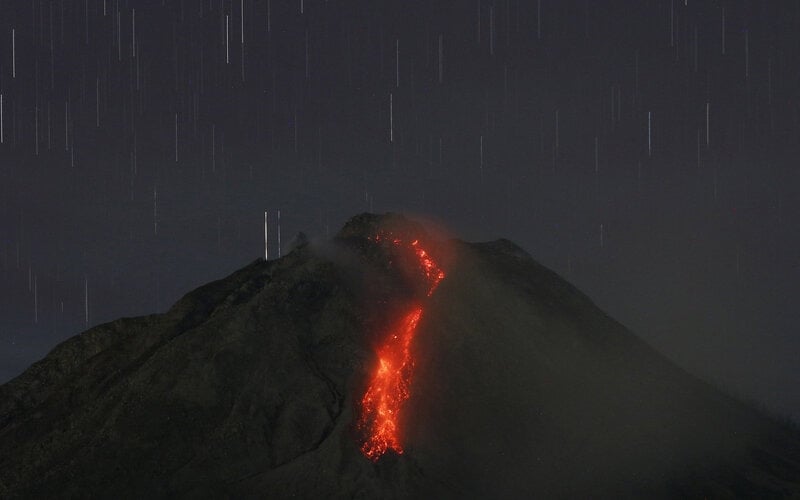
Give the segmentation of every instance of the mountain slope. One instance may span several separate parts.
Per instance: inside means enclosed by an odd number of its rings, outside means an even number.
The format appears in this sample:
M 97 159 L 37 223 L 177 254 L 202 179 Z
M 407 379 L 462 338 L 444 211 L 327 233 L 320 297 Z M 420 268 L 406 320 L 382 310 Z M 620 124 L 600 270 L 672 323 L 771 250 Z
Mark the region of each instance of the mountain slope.
M 164 314 L 114 321 L 67 340 L 13 381 L 0 387 L 0 497 L 242 497 L 575 496 L 735 496 L 783 497 L 800 494 L 800 435 L 681 371 L 592 304 L 589 299 L 507 240 L 478 244 L 440 241 L 400 215 L 354 217 L 331 244 L 302 245 L 278 261 L 257 261 L 230 276 L 189 293 Z M 377 362 L 376 349 L 410 302 L 425 304 L 411 351 L 410 394 L 399 415 L 403 454 L 388 452 L 373 462 L 361 454 L 360 403 Z M 417 275 L 401 251 L 375 242 L 377 234 L 391 234 L 404 241 L 421 240 L 447 272 L 436 292 L 423 299 Z

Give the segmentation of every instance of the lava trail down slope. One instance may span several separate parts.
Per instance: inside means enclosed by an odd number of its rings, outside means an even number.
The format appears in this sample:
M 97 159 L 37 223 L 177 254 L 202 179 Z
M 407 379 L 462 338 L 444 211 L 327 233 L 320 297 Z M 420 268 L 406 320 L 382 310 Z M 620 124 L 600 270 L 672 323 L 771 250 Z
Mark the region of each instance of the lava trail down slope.
M 423 309 L 422 305 L 414 303 L 398 324 L 392 327 L 378 351 L 378 362 L 371 379 L 370 385 L 361 401 L 361 416 L 358 427 L 368 435 L 361 446 L 362 453 L 373 460 L 378 460 L 389 448 L 402 455 L 403 451 L 399 436 L 399 416 L 403 403 L 408 400 L 413 367 L 413 361 L 410 349 Z M 408 243 L 389 233 L 381 233 L 372 238 L 377 245 L 385 242 L 412 253 L 416 259 L 427 286 L 427 297 L 431 296 L 445 275 L 427 251 L 421 247 L 418 239 Z

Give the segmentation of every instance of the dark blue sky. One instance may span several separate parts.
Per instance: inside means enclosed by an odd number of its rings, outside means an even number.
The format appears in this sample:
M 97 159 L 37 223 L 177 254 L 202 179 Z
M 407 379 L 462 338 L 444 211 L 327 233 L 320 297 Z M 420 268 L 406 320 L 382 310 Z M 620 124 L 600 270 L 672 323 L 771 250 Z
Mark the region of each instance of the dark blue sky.
M 800 132 L 800 6 L 798 2 L 659 0 L 593 2 L 586 0 L 363 1 L 305 0 L 0 0 L 0 93 L 2 97 L 0 160 L 0 381 L 16 375 L 60 341 L 85 329 L 90 326 L 119 317 L 161 312 L 190 289 L 228 273 L 263 255 L 263 213 L 270 209 L 273 232 L 280 207 L 284 244 L 300 229 L 315 238 L 333 234 L 348 217 L 363 211 L 400 211 L 435 219 L 466 240 L 510 238 L 590 295 L 606 311 L 684 367 L 738 395 L 764 403 L 775 412 L 800 417 L 800 313 L 795 301 L 800 294 L 800 177 L 797 166 Z

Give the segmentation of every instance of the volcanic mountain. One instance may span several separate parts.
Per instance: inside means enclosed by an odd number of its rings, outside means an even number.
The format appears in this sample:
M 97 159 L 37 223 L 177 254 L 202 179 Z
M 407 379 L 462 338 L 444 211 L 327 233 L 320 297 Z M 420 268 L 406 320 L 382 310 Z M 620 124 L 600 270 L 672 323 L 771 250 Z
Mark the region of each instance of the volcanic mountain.
M 570 497 L 783 497 L 800 495 L 800 433 L 682 371 L 593 304 L 590 299 L 508 240 L 474 244 L 441 238 L 401 215 L 362 215 L 352 218 L 330 243 L 299 243 L 288 255 L 274 261 L 259 260 L 221 280 L 191 291 L 164 314 L 122 319 L 93 328 L 66 341 L 0 390 L 0 498 L 96 498 L 209 497 L 213 498 Z

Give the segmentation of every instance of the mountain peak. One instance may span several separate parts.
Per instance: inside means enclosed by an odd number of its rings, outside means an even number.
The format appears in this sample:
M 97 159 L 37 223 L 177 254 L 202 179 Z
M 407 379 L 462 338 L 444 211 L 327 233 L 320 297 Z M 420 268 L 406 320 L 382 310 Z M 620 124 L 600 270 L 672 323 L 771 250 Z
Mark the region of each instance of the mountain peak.
M 337 240 L 350 240 L 369 239 L 380 233 L 392 233 L 401 238 L 409 238 L 428 239 L 428 233 L 421 224 L 400 214 L 388 212 L 383 214 L 364 213 L 351 217 L 336 235 Z

